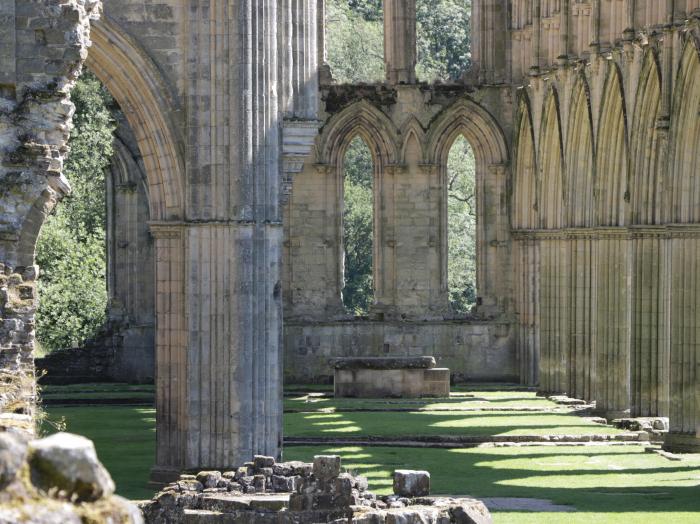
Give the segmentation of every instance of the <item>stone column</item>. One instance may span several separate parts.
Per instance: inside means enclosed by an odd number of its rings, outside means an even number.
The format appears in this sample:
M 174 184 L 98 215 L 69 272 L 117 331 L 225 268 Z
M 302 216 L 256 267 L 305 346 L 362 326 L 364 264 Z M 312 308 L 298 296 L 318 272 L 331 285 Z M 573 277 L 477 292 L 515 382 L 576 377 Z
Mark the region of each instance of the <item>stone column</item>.
M 607 233 L 605 237 L 596 240 L 597 251 L 596 262 L 596 280 L 593 286 L 595 294 L 595 335 L 596 363 L 595 367 L 597 376 L 595 394 L 587 400 L 596 399 L 598 413 L 608 419 L 620 418 L 628 415 L 630 410 L 630 356 L 631 334 L 631 296 L 630 281 L 631 277 L 630 240 L 625 238 L 626 233 L 622 230 Z
M 187 191 L 186 219 L 178 224 L 153 224 L 157 250 L 158 408 L 157 463 L 152 476 L 160 481 L 183 469 L 226 468 L 250 459 L 253 454 L 281 455 L 282 410 L 280 261 L 282 248 L 279 103 L 277 94 L 278 78 L 278 0 L 244 0 L 233 2 L 217 1 L 192 4 L 188 10 L 187 109 L 186 147 Z
M 570 283 L 570 300 L 569 333 L 568 382 L 567 392 L 571 396 L 592 401 L 596 373 L 595 368 L 595 346 L 594 333 L 595 325 L 593 307 L 593 281 L 594 277 L 593 242 L 588 235 L 580 236 L 575 235 L 566 241 L 570 251 L 571 268 Z
M 188 335 L 186 323 L 185 269 L 185 229 L 182 223 L 151 224 L 151 232 L 155 242 L 156 345 L 156 463 L 151 472 L 151 480 L 161 483 L 171 481 L 186 465 L 187 421 L 190 413 L 186 402 L 188 383 L 187 355 L 188 347 Z
M 665 440 L 664 448 L 675 452 L 700 453 L 700 259 L 700 237 L 695 226 L 695 235 L 679 234 L 671 240 L 672 275 L 671 290 L 670 412 L 670 430 Z
M 518 356 L 520 368 L 520 383 L 529 386 L 536 386 L 539 382 L 540 350 L 539 311 L 539 243 L 536 239 L 528 238 L 520 238 L 514 244 L 514 268 L 516 276 L 515 282 L 516 310 L 519 322 L 518 331 Z
M 319 73 L 318 18 L 317 14 L 318 0 L 292 0 L 291 18 L 293 23 L 292 58 L 293 62 L 292 73 L 292 83 L 294 95 L 293 104 L 293 113 L 296 118 L 311 119 L 317 118 L 319 106 Z
M 663 228 L 649 228 L 637 232 L 633 242 L 635 264 L 633 275 L 631 371 L 631 416 L 638 417 L 669 416 L 669 355 L 670 349 L 669 328 L 670 316 L 669 304 L 670 292 L 668 275 L 671 269 L 668 260 L 668 240 L 663 235 Z
M 416 64 L 416 0 L 384 0 L 384 52 L 386 79 L 389 84 L 397 84 L 401 83 L 412 84 L 416 82 L 415 68 Z
M 569 311 L 569 271 L 568 250 L 564 239 L 554 237 L 540 240 L 540 340 L 541 348 L 539 393 L 544 395 L 567 393 L 568 384 L 568 374 L 567 359 L 568 355 L 569 327 L 568 315 Z

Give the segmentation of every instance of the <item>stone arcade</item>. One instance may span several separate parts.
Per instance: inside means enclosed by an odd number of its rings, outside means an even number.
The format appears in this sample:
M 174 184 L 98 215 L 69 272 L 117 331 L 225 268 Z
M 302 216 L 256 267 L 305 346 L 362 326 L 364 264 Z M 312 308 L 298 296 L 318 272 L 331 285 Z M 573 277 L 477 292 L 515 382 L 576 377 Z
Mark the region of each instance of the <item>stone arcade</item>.
M 36 306 L 34 248 L 42 221 L 69 188 L 60 174 L 72 109 L 68 94 L 84 60 L 120 104 L 134 138 L 124 140 L 112 176 L 120 181 L 111 200 L 133 199 L 111 232 L 131 238 L 112 246 L 132 249 L 150 233 L 152 239 L 154 312 L 132 312 L 137 281 L 112 291 L 126 317 L 152 318 L 157 392 L 157 462 L 153 478 L 172 479 L 184 468 L 225 468 L 259 454 L 278 456 L 281 445 L 281 373 L 308 380 L 330 374 L 329 358 L 354 355 L 433 355 L 459 379 L 519 380 L 542 390 L 596 401 L 601 414 L 670 418 L 669 449 L 700 450 L 700 128 L 700 0 L 474 0 L 473 5 L 473 68 L 455 85 L 420 85 L 415 78 L 415 22 L 411 1 L 385 0 L 386 82 L 380 85 L 334 86 L 324 62 L 323 0 L 174 1 L 109 0 L 99 18 L 92 0 L 0 0 L 0 328 L 0 366 L 5 384 L 0 409 L 31 417 L 33 398 L 33 317 Z M 371 146 L 375 166 L 374 305 L 370 320 L 350 320 L 341 307 L 340 173 L 344 148 L 358 134 Z M 469 320 L 454 318 L 447 306 L 445 180 L 447 152 L 457 135 L 465 135 L 476 153 L 479 306 Z M 121 252 L 112 277 L 144 266 Z

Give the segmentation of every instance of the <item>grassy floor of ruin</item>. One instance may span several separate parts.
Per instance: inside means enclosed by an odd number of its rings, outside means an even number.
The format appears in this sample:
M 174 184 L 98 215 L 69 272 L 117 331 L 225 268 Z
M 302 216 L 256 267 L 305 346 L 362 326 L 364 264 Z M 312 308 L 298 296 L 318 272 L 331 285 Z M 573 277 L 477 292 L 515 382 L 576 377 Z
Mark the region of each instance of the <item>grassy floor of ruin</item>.
M 328 441 L 317 445 L 286 445 L 285 460 L 309 460 L 316 454 L 341 454 L 345 468 L 368 477 L 371 488 L 380 493 L 391 492 L 391 471 L 402 468 L 430 470 L 434 494 L 465 495 L 489 499 L 500 509 L 493 509 L 495 523 L 646 523 L 662 518 L 673 523 L 700 523 L 700 455 L 684 455 L 674 462 L 651 451 L 655 446 L 644 442 L 617 440 L 625 432 L 594 422 L 572 407 L 559 405 L 523 388 L 485 385 L 456 387 L 450 399 L 333 399 L 329 387 L 289 386 L 285 394 L 285 436 L 289 441 L 319 438 Z M 100 457 L 114 477 L 120 494 L 133 499 L 149 498 L 153 493 L 146 483 L 155 452 L 155 414 L 152 387 L 103 384 L 43 388 L 46 416 L 42 430 L 48 433 L 61 429 L 83 434 L 94 440 Z M 389 439 L 401 443 L 424 439 L 438 444 L 441 439 L 472 437 L 479 443 L 452 447 L 410 447 L 405 445 L 355 444 L 351 440 Z M 579 442 L 566 445 L 526 441 L 539 435 L 556 439 L 565 435 L 581 438 L 614 439 L 610 442 Z M 519 499 L 551 502 L 556 506 L 540 511 L 515 511 L 506 509 Z M 493 441 L 525 438 L 516 447 Z

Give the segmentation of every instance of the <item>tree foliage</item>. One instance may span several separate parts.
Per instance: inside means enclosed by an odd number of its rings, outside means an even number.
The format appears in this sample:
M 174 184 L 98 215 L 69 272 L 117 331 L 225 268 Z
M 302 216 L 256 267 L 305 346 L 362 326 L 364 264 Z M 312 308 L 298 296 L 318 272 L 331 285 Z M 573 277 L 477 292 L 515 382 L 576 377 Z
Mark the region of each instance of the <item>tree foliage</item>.
M 343 302 L 347 310 L 356 315 L 366 315 L 373 301 L 373 276 L 372 271 L 373 255 L 373 164 L 370 150 L 364 141 L 358 137 L 352 141 L 345 155 L 344 172 L 344 202 L 343 225 L 344 255 L 344 275 Z
M 344 211 L 345 279 L 343 299 L 347 309 L 357 314 L 365 314 L 372 302 L 372 238 L 373 234 L 372 179 L 372 163 L 370 151 L 361 139 L 355 139 L 349 148 L 345 160 L 345 207 Z M 461 314 L 467 313 L 476 301 L 476 220 L 473 152 L 465 138 L 460 135 L 451 149 L 448 162 L 448 281 L 450 302 L 454 311 Z M 328 11 L 327 28 L 328 59 L 337 81 L 344 83 L 381 81 L 383 77 L 383 29 L 381 0 L 330 0 L 327 4 Z M 471 0 L 417 0 L 417 76 L 426 81 L 456 79 L 470 66 L 470 32 Z
M 104 171 L 108 166 L 112 155 L 114 123 L 111 112 L 114 102 L 99 81 L 87 72 L 79 80 L 71 95 L 76 108 L 69 144 L 70 152 L 63 170 L 72 187 L 72 192 L 46 221 L 41 231 L 37 245 L 37 262 L 41 269 L 39 285 L 40 302 L 37 314 L 37 338 L 44 351 L 76 346 L 96 333 L 104 323 L 107 298 L 106 279 L 105 232 L 105 182 Z
M 383 80 L 384 74 L 383 45 L 383 17 L 381 0 L 330 0 L 327 4 L 327 24 L 326 28 L 328 57 L 334 76 L 340 83 L 375 82 Z M 417 76 L 424 81 L 440 80 L 444 81 L 457 79 L 470 66 L 470 32 L 471 0 L 418 0 L 416 8 L 417 40 Z
M 476 302 L 476 212 L 475 189 L 475 160 L 471 146 L 461 134 L 455 141 L 448 156 L 448 170 L 447 175 L 448 193 L 448 285 L 450 302 L 454 311 L 462 314 L 467 313 Z
M 369 0 L 330 0 L 326 6 L 326 36 L 328 60 L 336 80 L 341 83 L 379 82 L 384 76 L 383 47 L 383 34 L 381 12 L 381 4 L 377 11 Z

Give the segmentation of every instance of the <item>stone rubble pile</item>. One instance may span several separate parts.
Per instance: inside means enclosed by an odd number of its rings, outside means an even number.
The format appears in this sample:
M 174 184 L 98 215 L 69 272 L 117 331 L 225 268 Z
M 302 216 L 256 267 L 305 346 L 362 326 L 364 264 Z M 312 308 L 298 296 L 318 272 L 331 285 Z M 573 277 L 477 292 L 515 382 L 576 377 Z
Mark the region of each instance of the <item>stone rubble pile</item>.
M 24 432 L 9 430 L 0 434 L 0 524 L 68 524 L 97 523 L 142 524 L 143 518 L 137 507 L 126 500 L 114 495 L 115 485 L 110 475 L 98 459 L 92 442 L 86 438 L 66 433 L 58 433 L 40 440 L 30 440 Z
M 358 524 L 450 524 L 486 524 L 491 522 L 490 514 L 484 505 L 476 499 L 429 498 L 430 476 L 428 472 L 401 470 L 394 473 L 395 495 L 377 496 L 369 491 L 367 478 L 342 472 L 340 456 L 315 456 L 313 463 L 293 462 L 276 463 L 272 457 L 256 456 L 254 460 L 230 471 L 203 471 L 196 475 L 181 475 L 180 479 L 168 485 L 150 501 L 142 505 L 146 522 L 156 524 L 212 524 L 225 522 L 275 524 L 353 523 Z

